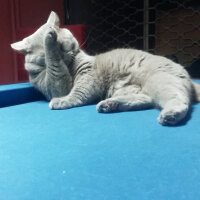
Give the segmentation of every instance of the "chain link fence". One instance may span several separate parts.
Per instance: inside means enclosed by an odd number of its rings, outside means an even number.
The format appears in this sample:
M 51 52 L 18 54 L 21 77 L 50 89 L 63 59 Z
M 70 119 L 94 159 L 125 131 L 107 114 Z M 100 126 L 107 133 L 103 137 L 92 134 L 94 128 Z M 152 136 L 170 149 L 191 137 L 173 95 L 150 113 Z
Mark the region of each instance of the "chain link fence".
M 186 67 L 192 76 L 200 78 L 200 2 L 195 0 L 163 0 L 161 1 L 155 0 L 85 0 L 70 0 L 67 5 L 69 15 L 67 21 L 73 24 L 82 23 L 87 25 L 87 36 L 86 40 L 87 52 L 94 54 L 115 48 L 124 47 L 128 47 L 140 49 L 168 57 Z

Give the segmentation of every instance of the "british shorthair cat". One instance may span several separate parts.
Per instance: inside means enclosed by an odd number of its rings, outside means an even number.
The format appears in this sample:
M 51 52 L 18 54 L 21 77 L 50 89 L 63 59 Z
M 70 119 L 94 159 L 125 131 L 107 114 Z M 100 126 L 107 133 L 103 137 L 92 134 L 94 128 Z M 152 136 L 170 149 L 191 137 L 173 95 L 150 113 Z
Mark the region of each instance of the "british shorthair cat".
M 105 113 L 138 110 L 156 107 L 162 110 L 157 120 L 163 125 L 174 125 L 185 119 L 191 104 L 194 101 L 200 101 L 200 86 L 192 82 L 186 70 L 180 65 L 164 57 L 151 54 L 140 50 L 132 49 L 115 49 L 98 55 L 92 56 L 81 50 L 76 39 L 70 31 L 64 28 L 59 28 L 59 18 L 55 12 L 51 12 L 47 22 L 34 33 L 21 41 L 11 44 L 12 48 L 25 54 L 25 68 L 29 73 L 30 81 L 34 87 L 44 94 L 50 102 L 49 105 L 51 109 L 66 109 L 98 102 L 97 107 L 97 111 Z

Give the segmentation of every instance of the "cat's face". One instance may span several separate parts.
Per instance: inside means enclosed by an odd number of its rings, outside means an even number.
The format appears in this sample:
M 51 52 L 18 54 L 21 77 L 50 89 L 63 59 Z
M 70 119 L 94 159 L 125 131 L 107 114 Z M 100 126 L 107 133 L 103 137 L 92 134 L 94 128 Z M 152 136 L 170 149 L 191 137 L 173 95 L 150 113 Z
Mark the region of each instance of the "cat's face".
M 52 11 L 46 23 L 43 25 L 35 32 L 31 35 L 18 42 L 11 44 L 11 46 L 13 49 L 26 55 L 26 54 L 43 53 L 44 51 L 44 37 L 46 32 L 49 27 L 53 28 L 56 31 L 57 35 L 57 39 L 58 43 L 62 44 L 64 48 L 65 51 L 72 51 L 70 50 L 77 51 L 79 48 L 79 46 L 77 41 L 69 30 L 65 28 L 59 28 L 60 22 L 59 18 L 56 13 Z

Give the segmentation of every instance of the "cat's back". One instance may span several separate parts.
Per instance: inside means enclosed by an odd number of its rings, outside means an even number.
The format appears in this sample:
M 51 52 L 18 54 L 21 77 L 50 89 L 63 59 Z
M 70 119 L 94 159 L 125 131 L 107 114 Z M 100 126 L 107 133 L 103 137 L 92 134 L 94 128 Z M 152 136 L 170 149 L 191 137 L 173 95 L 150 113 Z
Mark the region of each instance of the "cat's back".
M 107 52 L 96 55 L 96 63 L 99 64 L 118 64 L 127 62 L 127 61 L 132 59 L 133 60 L 137 53 L 139 56 L 140 52 L 139 50 L 132 49 L 118 48 L 120 49 L 115 49 Z
M 115 49 L 95 56 L 95 59 L 96 67 L 100 70 L 106 71 L 106 73 L 112 73 L 116 72 L 119 74 L 124 74 L 128 73 L 142 55 L 141 51 L 133 49 L 129 49 L 121 48 L 119 49 Z
M 116 49 L 100 54 L 95 57 L 96 63 L 97 66 L 102 69 L 113 70 L 111 71 L 116 70 L 119 72 L 125 72 L 129 71 L 136 74 L 141 73 L 147 73 L 149 74 L 158 72 L 162 72 L 176 75 L 184 74 L 182 75 L 187 76 L 186 72 L 182 66 L 165 57 L 157 55 L 152 54 L 141 50 L 133 49 L 130 48 L 126 49 L 120 48 L 122 49 Z

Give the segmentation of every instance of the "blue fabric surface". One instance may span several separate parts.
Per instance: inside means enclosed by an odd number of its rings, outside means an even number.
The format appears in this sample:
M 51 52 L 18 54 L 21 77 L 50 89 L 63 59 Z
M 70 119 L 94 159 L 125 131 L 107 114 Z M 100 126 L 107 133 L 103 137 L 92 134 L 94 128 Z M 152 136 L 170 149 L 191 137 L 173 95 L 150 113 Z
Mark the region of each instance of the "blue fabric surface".
M 1 108 L 0 111 L 0 200 L 118 200 L 200 200 L 200 194 L 200 103 L 193 106 L 191 118 L 185 124 L 175 127 L 164 127 L 159 124 L 156 119 L 160 111 L 155 109 L 143 111 L 108 114 L 103 114 L 97 113 L 94 105 L 66 110 L 49 110 L 47 102 L 42 101 Z
M 3 107 L 9 106 L 16 105 L 20 104 L 34 101 L 39 100 L 45 99 L 43 95 L 35 89 L 32 87 L 30 83 L 22 83 L 18 84 L 0 85 L 0 108 Z
M 24 83 L 14 84 L 0 85 L 0 92 L 5 91 L 17 89 L 28 88 L 32 85 L 28 82 L 26 82 Z

